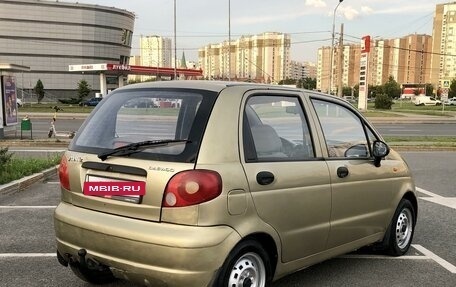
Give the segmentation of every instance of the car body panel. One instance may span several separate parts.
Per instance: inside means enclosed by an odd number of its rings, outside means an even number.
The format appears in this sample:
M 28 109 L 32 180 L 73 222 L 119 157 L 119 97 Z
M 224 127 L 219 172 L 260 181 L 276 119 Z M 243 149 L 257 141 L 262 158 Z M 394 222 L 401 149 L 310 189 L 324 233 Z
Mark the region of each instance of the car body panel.
M 120 88 L 110 94 L 102 104 L 97 106 L 81 129 L 89 128 L 94 113 L 108 112 L 101 107 L 115 97 L 147 89 L 165 91 L 169 89 L 174 93 L 200 90 L 215 93 L 214 103 L 209 107 L 210 113 L 205 123 L 201 123 L 202 135 L 195 158 L 169 161 L 165 156 L 152 159 L 146 152 L 140 151 L 129 156 L 112 155 L 103 160 L 98 157 L 99 147 L 83 151 L 74 141 L 65 153 L 68 164 L 70 190 L 62 189 L 62 201 L 54 213 L 58 253 L 75 256 L 81 248 L 86 249 L 88 256 L 110 267 L 115 276 L 144 284 L 171 286 L 208 286 L 234 247 L 245 239 L 257 240 L 266 247 L 275 271 L 274 279 L 324 260 L 381 240 L 386 232 L 397 205 L 405 194 L 414 192 L 414 184 L 407 166 L 400 156 L 392 150 L 379 167 L 374 166 L 374 157 L 356 158 L 330 158 L 325 136 L 311 99 L 324 100 L 349 110 L 380 141 L 381 137 L 356 109 L 344 100 L 314 92 L 268 85 L 210 81 L 171 81 L 156 83 L 144 83 Z M 258 95 L 268 97 L 283 97 L 296 100 L 303 111 L 311 139 L 314 157 L 304 160 L 250 160 L 247 156 L 245 117 L 249 99 Z M 215 171 L 222 180 L 221 194 L 209 201 L 184 207 L 162 207 L 164 192 L 171 178 L 180 172 L 194 169 Z M 146 194 L 138 204 L 106 198 L 83 195 L 82 187 L 88 176 L 146 182 Z M 270 184 L 260 184 L 257 178 L 260 172 L 269 172 L 275 176 Z M 340 179 L 336 170 L 342 166 L 348 168 L 349 176 Z M 185 112 L 179 112 L 177 125 L 185 126 Z M 135 106 L 132 120 L 141 108 Z M 163 108 L 157 105 L 154 112 Z

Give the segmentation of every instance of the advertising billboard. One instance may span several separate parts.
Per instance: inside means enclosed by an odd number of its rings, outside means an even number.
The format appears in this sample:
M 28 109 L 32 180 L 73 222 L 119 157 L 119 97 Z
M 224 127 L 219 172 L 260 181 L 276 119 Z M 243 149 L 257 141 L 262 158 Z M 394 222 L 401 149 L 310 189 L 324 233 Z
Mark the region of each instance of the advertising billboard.
M 3 104 L 3 108 L 4 126 L 8 126 L 17 124 L 17 103 L 16 84 L 16 80 L 14 76 L 3 76 L 3 100 L 2 98 Z

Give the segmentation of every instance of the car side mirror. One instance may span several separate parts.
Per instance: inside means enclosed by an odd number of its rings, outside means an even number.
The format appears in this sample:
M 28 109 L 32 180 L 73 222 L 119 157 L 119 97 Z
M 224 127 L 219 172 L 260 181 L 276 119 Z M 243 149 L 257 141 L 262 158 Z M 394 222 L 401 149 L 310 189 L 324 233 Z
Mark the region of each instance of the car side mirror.
M 382 159 L 383 158 L 389 154 L 390 150 L 389 146 L 386 143 L 382 141 L 376 140 L 373 144 L 373 148 L 374 164 L 376 167 L 380 167 L 381 164 L 380 163 Z

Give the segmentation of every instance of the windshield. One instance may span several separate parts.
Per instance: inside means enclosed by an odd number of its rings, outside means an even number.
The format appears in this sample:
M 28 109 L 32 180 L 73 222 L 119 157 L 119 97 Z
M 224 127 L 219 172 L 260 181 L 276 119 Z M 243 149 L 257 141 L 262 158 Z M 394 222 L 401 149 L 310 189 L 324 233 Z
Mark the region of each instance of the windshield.
M 206 123 L 216 97 L 216 93 L 207 91 L 175 89 L 132 89 L 123 91 L 114 92 L 101 104 L 95 109 L 80 129 L 70 146 L 70 150 L 99 154 L 108 153 L 114 149 L 136 143 L 150 141 L 181 141 L 182 144 L 163 145 L 143 148 L 128 155 L 132 157 L 183 162 L 192 162 L 196 159 L 196 155 Z

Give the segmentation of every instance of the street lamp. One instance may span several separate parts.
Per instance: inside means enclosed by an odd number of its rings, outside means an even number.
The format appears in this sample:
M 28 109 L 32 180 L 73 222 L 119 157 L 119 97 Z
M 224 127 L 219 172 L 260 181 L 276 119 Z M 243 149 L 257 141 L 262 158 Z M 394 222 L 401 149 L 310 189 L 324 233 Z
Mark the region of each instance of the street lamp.
M 335 8 L 334 11 L 333 15 L 332 30 L 332 39 L 330 53 L 330 85 L 329 90 L 330 94 L 331 94 L 333 83 L 333 70 L 334 54 L 334 50 L 335 32 L 335 21 L 336 11 L 339 6 L 343 1 L 344 0 L 339 0 L 339 2 Z
M 176 0 L 174 0 L 174 80 L 178 79 L 177 78 L 177 52 L 176 35 Z
M 160 55 L 160 40 L 158 35 L 156 35 L 154 36 L 157 41 L 157 58 L 156 63 L 157 67 L 156 71 L 157 69 L 156 81 L 158 81 L 159 77 Z
M 230 75 L 231 71 L 231 50 L 231 46 L 230 48 L 231 42 L 231 7 L 230 0 L 228 2 L 228 31 L 229 35 L 228 40 L 228 81 L 232 80 L 231 79 Z

